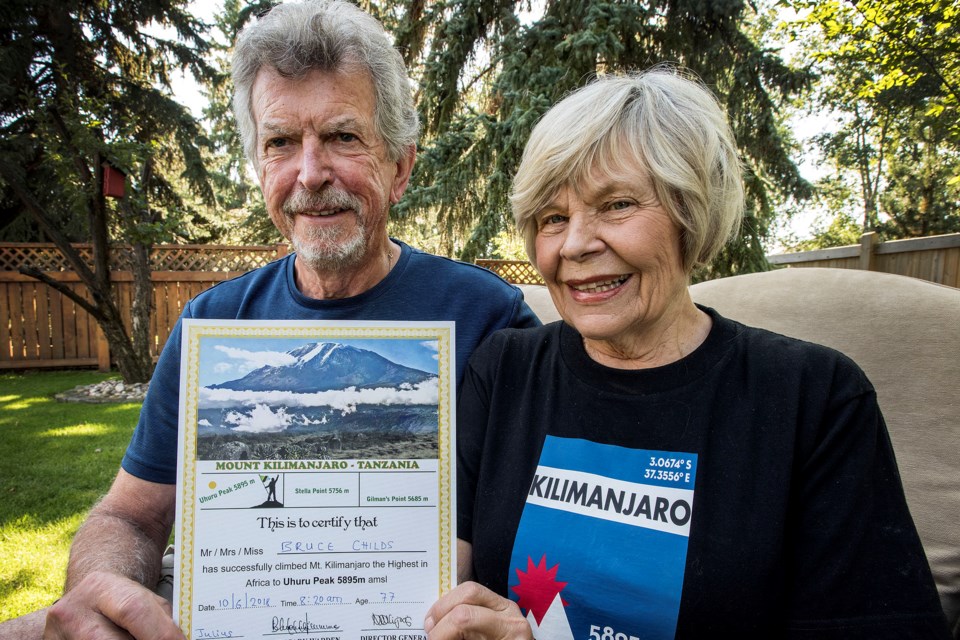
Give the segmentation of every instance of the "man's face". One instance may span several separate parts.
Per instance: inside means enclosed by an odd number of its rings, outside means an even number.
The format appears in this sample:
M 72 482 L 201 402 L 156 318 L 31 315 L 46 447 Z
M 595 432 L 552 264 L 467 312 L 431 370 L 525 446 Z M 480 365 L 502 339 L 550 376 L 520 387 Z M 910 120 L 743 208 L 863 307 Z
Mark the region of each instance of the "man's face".
M 386 249 L 386 229 L 389 206 L 400 199 L 412 168 L 413 151 L 398 162 L 389 161 L 385 146 L 374 126 L 375 102 L 372 81 L 366 72 L 339 71 L 335 72 L 312 71 L 302 78 L 286 78 L 267 66 L 259 72 L 252 89 L 252 110 L 256 125 L 258 173 L 268 213 L 282 234 L 290 240 L 300 259 L 317 272 L 359 270 L 383 256 Z

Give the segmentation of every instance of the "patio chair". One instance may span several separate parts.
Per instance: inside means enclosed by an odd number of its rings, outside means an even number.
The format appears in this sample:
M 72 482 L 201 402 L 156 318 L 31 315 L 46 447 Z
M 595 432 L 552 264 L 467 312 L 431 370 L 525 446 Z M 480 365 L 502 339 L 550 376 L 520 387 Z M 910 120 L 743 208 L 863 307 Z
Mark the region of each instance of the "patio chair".
M 696 284 L 691 289 L 694 300 L 740 322 L 835 348 L 858 362 L 873 384 L 891 436 L 907 500 L 934 575 L 942 603 L 955 638 L 960 638 L 960 429 L 960 290 L 903 276 L 857 270 L 818 268 L 792 268 L 720 279 Z
M 725 316 L 749 325 L 836 348 L 859 364 L 873 383 L 890 433 L 909 506 L 934 575 L 942 603 L 955 639 L 960 640 L 960 290 L 908 277 L 849 269 L 795 268 L 712 280 L 691 286 L 694 301 L 714 308 Z M 521 285 L 527 302 L 544 323 L 560 319 L 544 286 Z

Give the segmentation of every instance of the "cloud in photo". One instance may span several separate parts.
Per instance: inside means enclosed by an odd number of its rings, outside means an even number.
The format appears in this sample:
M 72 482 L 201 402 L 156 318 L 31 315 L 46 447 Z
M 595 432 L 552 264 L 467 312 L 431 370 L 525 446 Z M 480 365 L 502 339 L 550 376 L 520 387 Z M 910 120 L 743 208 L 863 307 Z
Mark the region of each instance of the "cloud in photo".
M 238 360 L 236 366 L 239 372 L 244 374 L 265 366 L 288 366 L 293 364 L 298 360 L 293 355 L 279 351 L 252 351 L 234 348 L 223 345 L 216 345 L 214 348 L 233 360 Z M 218 368 L 224 365 L 229 363 L 218 363 Z
M 229 413 L 223 422 L 234 425 L 234 431 L 253 433 L 273 433 L 285 431 L 292 424 L 292 417 L 287 412 L 286 407 L 279 407 L 275 413 L 267 404 L 256 404 L 249 415 L 234 411 Z
M 334 390 L 311 393 L 297 393 L 285 391 L 242 391 L 227 389 L 213 389 L 206 387 L 201 388 L 199 403 L 202 409 L 224 408 L 241 406 L 256 407 L 260 406 L 298 408 L 328 407 L 342 412 L 351 413 L 361 404 L 386 405 L 437 405 L 439 396 L 438 379 L 434 377 L 415 385 L 404 385 L 399 388 L 386 387 L 371 389 L 358 389 L 351 387 L 341 390 Z
M 438 345 L 438 341 L 432 340 L 428 341 L 422 341 L 418 344 L 425 349 L 432 352 L 432 359 L 438 361 L 439 361 Z

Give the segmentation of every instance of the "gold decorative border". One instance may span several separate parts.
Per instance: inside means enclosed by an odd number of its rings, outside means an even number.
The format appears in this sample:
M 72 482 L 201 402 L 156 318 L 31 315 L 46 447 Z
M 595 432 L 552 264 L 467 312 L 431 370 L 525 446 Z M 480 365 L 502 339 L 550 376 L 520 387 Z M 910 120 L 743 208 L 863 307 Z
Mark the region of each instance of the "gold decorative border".
M 182 477 L 178 478 L 178 488 L 182 493 L 182 512 L 177 514 L 177 552 L 179 591 L 179 625 L 187 637 L 192 637 L 193 577 L 195 510 L 197 424 L 199 397 L 199 355 L 201 339 L 207 337 L 242 338 L 361 339 L 391 339 L 436 340 L 438 348 L 438 501 L 440 566 L 438 567 L 440 593 L 453 588 L 456 572 L 454 471 L 455 441 L 454 423 L 455 399 L 453 384 L 455 377 L 455 328 L 452 322 L 428 323 L 406 322 L 395 327 L 382 322 L 304 321 L 282 321 L 266 324 L 262 321 L 205 321 L 191 320 L 184 323 L 182 338 L 187 344 L 186 356 L 181 363 L 181 375 L 186 377 L 186 395 L 181 400 L 182 422 Z

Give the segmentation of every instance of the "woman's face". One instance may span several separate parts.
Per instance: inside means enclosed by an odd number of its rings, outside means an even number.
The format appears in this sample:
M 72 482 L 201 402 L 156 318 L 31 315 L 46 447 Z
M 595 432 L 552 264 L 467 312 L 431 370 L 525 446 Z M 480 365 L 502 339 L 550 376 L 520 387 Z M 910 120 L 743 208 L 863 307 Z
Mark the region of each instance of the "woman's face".
M 687 293 L 688 274 L 683 269 L 680 230 L 659 202 L 650 179 L 645 172 L 633 166 L 624 166 L 622 172 L 610 174 L 595 169 L 581 184 L 564 186 L 547 206 L 536 215 L 536 261 L 560 315 L 583 335 L 587 342 L 604 343 L 620 351 L 655 340 L 692 304 Z

